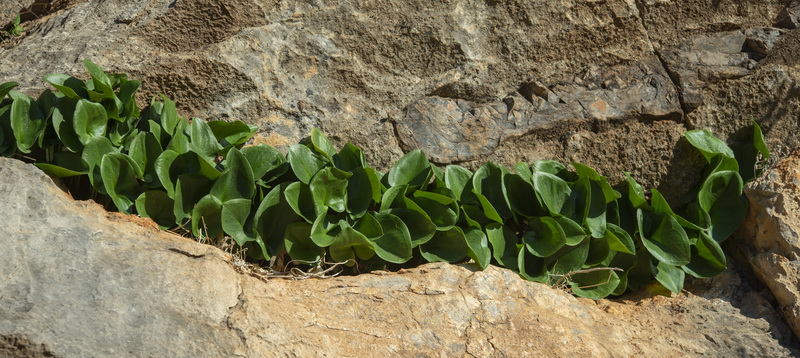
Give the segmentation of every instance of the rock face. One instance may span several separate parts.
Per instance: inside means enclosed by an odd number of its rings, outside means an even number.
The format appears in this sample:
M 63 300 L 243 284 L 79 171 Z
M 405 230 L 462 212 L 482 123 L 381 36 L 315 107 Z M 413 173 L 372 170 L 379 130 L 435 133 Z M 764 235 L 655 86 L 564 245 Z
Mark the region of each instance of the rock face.
M 713 280 L 699 281 L 686 287 L 691 291 L 672 298 L 636 298 L 594 301 L 580 299 L 545 285 L 525 281 L 510 271 L 494 267 L 479 272 L 469 265 L 430 264 L 396 273 L 380 272 L 353 277 L 297 281 L 274 279 L 264 281 L 237 272 L 230 264 L 230 256 L 215 248 L 160 231 L 151 221 L 106 212 L 95 204 L 73 201 L 36 168 L 15 160 L 0 158 L 0 217 L 4 218 L 0 236 L 0 355 L 21 356 L 382 356 L 535 356 L 602 357 L 633 356 L 662 357 L 711 355 L 787 357 L 800 354 L 790 330 L 775 311 L 769 293 L 756 291 L 746 275 L 732 268 Z
M 800 337 L 800 261 L 800 206 L 800 151 L 796 151 L 788 158 L 780 162 L 750 186 L 746 193 L 750 201 L 750 210 L 747 220 L 740 230 L 738 238 L 749 246 L 748 257 L 756 275 L 768 286 L 780 304 L 787 321 L 794 331 L 796 336 Z
M 83 73 L 79 60 L 89 57 L 109 70 L 128 73 L 144 81 L 142 104 L 158 92 L 173 98 L 187 115 L 213 119 L 236 118 L 261 127 L 257 141 L 281 147 L 298 142 L 314 126 L 324 129 L 338 145 L 350 140 L 363 148 L 372 164 L 385 170 L 407 150 L 423 148 L 436 163 L 460 163 L 473 168 L 489 160 L 505 164 L 542 159 L 583 162 L 618 182 L 626 170 L 647 187 L 656 187 L 668 197 L 678 197 L 698 179 L 693 174 L 701 161 L 684 151 L 679 134 L 688 129 L 707 128 L 732 141 L 742 140 L 752 117 L 761 124 L 775 153 L 782 157 L 799 142 L 796 114 L 800 109 L 795 93 L 799 91 L 797 5 L 790 1 L 743 0 L 725 4 L 717 0 L 660 1 L 650 0 L 456 1 L 392 0 L 370 1 L 205 0 L 199 1 L 145 0 L 13 0 L 0 3 L 0 21 L 10 21 L 21 12 L 27 32 L 23 38 L 4 40 L 0 47 L 0 79 L 21 81 L 23 90 L 35 95 L 44 88 L 41 77 L 49 73 Z

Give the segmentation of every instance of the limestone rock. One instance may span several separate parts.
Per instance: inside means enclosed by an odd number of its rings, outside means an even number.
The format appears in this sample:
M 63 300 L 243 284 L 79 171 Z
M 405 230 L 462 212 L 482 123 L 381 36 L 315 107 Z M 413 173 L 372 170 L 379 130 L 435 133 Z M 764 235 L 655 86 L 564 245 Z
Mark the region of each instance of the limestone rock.
M 793 155 L 783 160 L 756 181 L 750 185 L 746 193 L 750 202 L 750 208 L 747 219 L 737 236 L 751 248 L 748 252 L 750 262 L 756 274 L 773 293 L 781 305 L 784 315 L 797 336 L 800 337 L 800 261 L 800 204 L 800 151 L 795 151 Z
M 771 304 L 771 295 L 755 291 L 737 270 L 730 269 L 717 278 L 687 286 L 692 293 L 666 297 L 589 301 L 542 284 L 524 281 L 513 272 L 493 266 L 482 272 L 469 265 L 430 264 L 396 273 L 383 272 L 322 280 L 261 280 L 237 272 L 230 264 L 231 257 L 218 249 L 160 231 L 151 221 L 107 212 L 95 204 L 73 201 L 35 166 L 0 157 L 0 217 L 5 218 L 0 233 L 0 354 L 43 356 L 323 356 L 514 356 L 603 357 L 632 356 L 663 357 L 711 355 L 789 357 L 798 354 L 793 336 Z

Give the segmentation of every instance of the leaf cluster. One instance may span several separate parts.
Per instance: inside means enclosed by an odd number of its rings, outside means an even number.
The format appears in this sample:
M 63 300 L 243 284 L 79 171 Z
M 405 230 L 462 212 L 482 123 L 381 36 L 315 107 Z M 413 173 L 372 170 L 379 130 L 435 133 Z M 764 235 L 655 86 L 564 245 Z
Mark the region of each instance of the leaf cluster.
M 0 30 L 0 37 L 18 37 L 22 35 L 25 31 L 24 27 L 20 25 L 21 21 L 21 15 L 17 14 L 14 21 L 8 26 L 6 30 Z
M 646 191 L 626 172 L 627 182 L 616 188 L 593 169 L 575 162 L 571 168 L 550 160 L 516 164 L 512 170 L 489 162 L 473 172 L 458 165 L 435 167 L 419 149 L 405 154 L 386 174 L 368 166 L 361 148 L 349 143 L 338 149 L 316 128 L 304 142 L 290 146 L 285 154 L 268 145 L 243 146 L 258 128 L 240 122 L 208 121 L 179 117 L 174 103 L 162 95 L 140 111 L 133 97 L 140 84 L 121 74 L 108 74 L 88 59 L 84 63 L 92 78 L 85 81 L 55 73 L 44 77 L 56 90 L 47 90 L 35 99 L 13 90 L 17 83 L 0 84 L 0 155 L 25 155 L 43 169 L 61 177 L 83 177 L 119 211 L 151 218 L 163 229 L 184 230 L 198 237 L 218 238 L 229 235 L 246 252 L 249 260 L 257 262 L 278 258 L 307 262 L 344 261 L 356 272 L 418 265 L 425 262 L 474 262 L 481 270 L 492 264 L 512 269 L 526 279 L 545 283 L 564 282 L 578 296 L 598 299 L 642 287 L 654 279 L 673 292 L 681 291 L 686 274 L 702 278 L 714 276 L 726 269 L 726 259 L 720 245 L 741 224 L 747 209 L 742 177 L 751 178 L 753 174 L 738 163 L 754 163 L 756 155 L 769 156 L 757 124 L 752 149 L 735 152 L 706 130 L 689 131 L 684 136 L 708 161 L 702 181 L 680 206 L 672 207 L 656 189 Z

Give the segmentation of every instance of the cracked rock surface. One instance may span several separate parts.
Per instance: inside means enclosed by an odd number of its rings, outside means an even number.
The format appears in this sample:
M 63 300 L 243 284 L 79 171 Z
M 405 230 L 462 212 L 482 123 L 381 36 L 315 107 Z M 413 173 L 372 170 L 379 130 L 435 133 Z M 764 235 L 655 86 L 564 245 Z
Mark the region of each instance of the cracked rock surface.
M 717 0 L 664 1 L 660 0 L 445 1 L 407 0 L 354 1 L 222 0 L 182 1 L 164 0 L 13 0 L 0 3 L 0 24 L 9 23 L 21 12 L 26 35 L 0 42 L 0 79 L 20 81 L 22 90 L 34 95 L 46 88 L 40 78 L 49 73 L 84 74 L 80 61 L 89 57 L 108 70 L 127 73 L 143 82 L 140 105 L 160 92 L 175 100 L 183 114 L 211 119 L 239 119 L 261 127 L 255 141 L 284 149 L 305 137 L 313 126 L 323 129 L 338 146 L 349 141 L 364 148 L 370 164 L 384 171 L 409 149 L 424 149 L 432 161 L 476 167 L 489 160 L 511 167 L 517 162 L 544 159 L 583 162 L 618 183 L 623 169 L 647 187 L 657 188 L 669 198 L 679 198 L 694 182 L 699 159 L 682 149 L 679 134 L 688 129 L 707 128 L 733 143 L 747 139 L 741 130 L 758 120 L 778 156 L 783 157 L 800 142 L 795 112 L 800 112 L 797 21 L 798 5 L 791 0 L 721 2 Z
M 237 272 L 229 263 L 230 257 L 218 249 L 160 231 L 152 221 L 106 212 L 96 204 L 73 201 L 36 167 L 12 159 L 0 158 L 0 216 L 5 219 L 0 235 L 0 355 L 40 357 L 101 356 L 181 356 L 204 357 L 231 356 L 439 356 L 664 357 L 709 355 L 789 357 L 798 354 L 797 342 L 776 308 L 771 294 L 734 267 L 713 280 L 689 282 L 686 293 L 669 298 L 626 297 L 622 299 L 594 301 L 577 298 L 546 285 L 525 281 L 513 272 L 495 267 L 480 272 L 470 265 L 429 264 L 395 273 L 379 272 L 357 276 L 296 281 L 277 279 L 264 281 Z

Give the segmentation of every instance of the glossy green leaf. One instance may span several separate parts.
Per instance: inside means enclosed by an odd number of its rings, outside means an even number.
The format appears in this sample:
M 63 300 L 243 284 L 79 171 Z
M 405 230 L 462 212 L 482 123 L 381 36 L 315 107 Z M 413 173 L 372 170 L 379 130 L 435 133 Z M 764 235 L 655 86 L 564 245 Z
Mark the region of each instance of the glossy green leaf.
M 336 236 L 333 242 L 328 249 L 333 260 L 337 262 L 345 262 L 349 260 L 354 260 L 357 258 L 365 261 L 375 255 L 375 248 L 373 243 L 363 234 L 356 230 L 344 220 L 339 220 L 340 231 Z
M 118 149 L 112 145 L 108 139 L 104 137 L 94 137 L 89 140 L 84 149 L 81 156 L 82 160 L 86 163 L 88 169 L 90 182 L 100 192 L 105 194 L 105 190 L 101 184 L 102 180 L 100 169 L 101 162 L 105 155 L 118 152 Z
M 18 150 L 23 153 L 30 153 L 34 145 L 44 130 L 47 124 L 45 116 L 33 100 L 33 99 L 22 93 L 11 90 L 8 95 L 13 99 L 10 111 L 10 121 Z
M 208 194 L 199 200 L 192 210 L 191 217 L 192 232 L 195 237 L 215 239 L 223 234 L 222 219 L 222 203 L 215 195 Z
M 455 193 L 456 198 L 461 198 L 463 190 L 471 180 L 473 173 L 467 169 L 457 165 L 447 165 L 444 172 L 446 187 Z
M 553 262 L 552 272 L 557 275 L 566 275 L 572 272 L 580 270 L 586 262 L 589 255 L 590 240 L 585 240 L 574 246 L 565 246 L 555 254 L 545 260 L 547 262 Z M 564 280 L 568 280 L 570 278 L 562 276 Z
M 689 142 L 692 145 L 700 151 L 706 159 L 706 160 L 710 162 L 712 158 L 718 155 L 722 155 L 730 158 L 734 158 L 734 154 L 730 147 L 723 141 L 716 137 L 709 131 L 705 129 L 693 130 L 685 132 L 684 136 Z
M 430 168 L 430 165 L 424 153 L 420 150 L 414 150 L 401 157 L 388 173 L 388 183 L 391 187 L 408 184 L 409 185 L 419 187 L 426 185 L 433 174 Z
M 287 158 L 294 173 L 299 180 L 305 184 L 309 184 L 314 175 L 328 164 L 327 160 L 319 154 L 315 153 L 307 147 L 299 144 L 296 144 L 289 147 Z
M 380 212 L 374 215 L 375 220 L 379 223 L 382 233 L 380 237 L 374 239 L 370 238 L 373 242 L 376 254 L 382 259 L 388 262 L 399 264 L 407 262 L 412 256 L 412 246 L 411 235 L 409 229 L 401 218 L 390 213 Z M 369 214 L 363 218 L 369 220 Z
M 223 147 L 218 142 L 213 132 L 207 123 L 203 120 L 199 118 L 193 118 L 190 127 L 190 133 L 191 139 L 188 148 L 210 161 L 214 159 Z
M 753 142 L 753 146 L 757 149 L 764 159 L 769 159 L 770 155 L 770 152 L 766 144 L 764 136 L 762 131 L 759 125 L 754 121 L 752 121 L 753 125 L 754 135 Z
M 144 192 L 136 199 L 135 203 L 136 211 L 139 216 L 151 218 L 162 229 L 166 230 L 172 227 L 176 221 L 173 210 L 174 202 L 163 190 L 150 190 Z
M 486 235 L 482 230 L 475 228 L 469 228 L 464 230 L 464 233 L 468 249 L 467 255 L 476 263 L 481 270 L 484 270 L 490 264 L 491 258 L 491 252 L 488 245 L 488 239 Z
M 158 142 L 152 133 L 140 132 L 130 143 L 128 155 L 144 170 L 144 181 L 147 186 L 153 188 L 160 187 L 161 185 L 156 168 L 156 160 L 160 157 L 163 152 Z
M 351 174 L 332 167 L 327 167 L 318 171 L 311 180 L 309 186 L 315 202 L 319 205 L 328 207 L 337 212 L 343 212 L 346 210 L 347 198 L 347 192 L 348 180 Z
M 680 292 L 683 288 L 685 277 L 684 271 L 679 267 L 673 266 L 659 261 L 656 265 L 651 264 L 652 273 L 659 283 L 671 291 L 676 293 Z
M 333 156 L 337 154 L 336 149 L 323 133 L 317 128 L 312 128 L 311 132 L 310 137 L 312 144 L 317 152 L 321 154 L 327 158 L 329 162 L 333 162 Z
M 653 211 L 659 213 L 664 213 L 669 215 L 673 217 L 677 220 L 679 224 L 685 228 L 693 230 L 702 230 L 703 228 L 685 219 L 673 211 L 668 203 L 661 193 L 655 189 L 651 189 L 652 197 L 651 202 Z
M 500 217 L 505 218 L 509 218 L 513 217 L 505 192 L 503 176 L 505 175 L 504 170 L 494 163 L 488 162 L 479 168 L 475 173 L 472 178 L 473 189 L 475 193 L 483 195 L 488 201 Z
M 573 165 L 579 178 L 587 178 L 598 185 L 602 191 L 605 202 L 607 204 L 617 199 L 621 198 L 621 194 L 612 188 L 605 177 L 601 176 L 593 169 L 587 166 L 573 162 Z
M 198 201 L 208 194 L 212 185 L 212 181 L 205 177 L 197 174 L 182 174 L 177 177 L 175 188 L 173 212 L 176 218 L 176 223 L 183 225 L 186 218 L 191 218 L 191 212 Z
M 631 236 L 622 228 L 616 225 L 609 223 L 607 226 L 607 230 L 605 238 L 608 242 L 608 246 L 613 250 L 620 252 L 631 254 L 635 254 L 636 251 L 634 242 Z
M 287 226 L 294 222 L 298 222 L 300 217 L 295 213 L 287 201 L 284 194 L 288 183 L 283 183 L 274 188 L 266 195 L 256 211 L 254 220 L 256 229 L 260 237 L 264 243 L 269 255 L 275 255 L 283 251 L 284 239 Z
M 562 216 L 553 218 L 561 227 L 565 235 L 565 245 L 570 246 L 574 246 L 584 241 L 587 236 L 589 236 L 580 224 L 571 219 L 567 217 Z
M 160 114 L 161 126 L 168 135 L 174 136 L 177 127 L 180 121 L 177 111 L 175 102 L 171 101 L 166 97 L 162 95 L 163 105 Z
M 352 176 L 347 181 L 347 211 L 354 218 L 361 218 L 374 203 L 380 202 L 381 198 L 381 184 L 374 169 L 367 167 L 359 167 L 352 170 Z
M 518 270 L 518 251 L 517 247 L 518 239 L 513 231 L 510 227 L 496 223 L 491 223 L 485 227 L 486 236 L 491 246 L 491 251 L 495 260 L 502 266 L 512 270 Z
M 120 212 L 130 213 L 134 202 L 142 192 L 138 184 L 137 178 L 141 178 L 142 174 L 141 168 L 127 155 L 120 153 L 110 153 L 103 156 L 100 166 L 101 170 L 101 175 L 106 191 L 113 201 L 115 205 Z
M 691 262 L 683 267 L 684 271 L 697 278 L 709 278 L 717 275 L 723 272 L 727 267 L 727 263 L 725 255 L 722 249 L 714 239 L 704 232 L 700 232 L 697 242 L 692 248 L 692 253 Z
M 223 147 L 228 148 L 245 143 L 258 130 L 258 126 L 249 125 L 239 121 L 222 121 L 216 120 L 207 122 L 207 123 L 217 140 Z
M 286 250 L 290 257 L 294 260 L 299 260 L 307 262 L 316 262 L 322 259 L 325 254 L 325 249 L 317 246 L 310 238 L 311 234 L 312 225 L 305 222 L 290 223 L 286 228 L 284 241 Z
M 453 263 L 461 261 L 466 257 L 469 249 L 467 245 L 465 234 L 460 227 L 454 227 L 446 231 L 437 231 L 432 239 L 419 247 L 423 258 L 430 262 L 448 262 Z
M 70 151 L 77 152 L 83 149 L 84 147 L 75 131 L 74 118 L 75 108 L 77 104 L 77 100 L 62 98 L 57 103 L 52 114 L 52 124 L 57 136 L 61 141 Z
M 522 237 L 522 241 L 529 252 L 538 257 L 547 257 L 553 254 L 566 244 L 566 238 L 564 232 L 558 222 L 550 217 L 537 217 L 528 221 L 529 229 Z
M 571 190 L 567 182 L 555 175 L 545 172 L 534 172 L 533 177 L 533 186 L 543 203 L 553 216 L 558 215 L 569 198 Z
M 19 82 L 5 82 L 1 84 L 0 85 L 0 101 L 1 103 L 5 96 L 6 97 L 11 90 L 19 86 Z
M 528 218 L 535 216 L 542 216 L 546 215 L 546 208 L 540 203 L 532 185 L 528 180 L 517 174 L 508 174 L 504 176 L 504 185 L 509 193 L 508 197 L 510 206 L 513 211 L 519 215 Z
M 327 207 L 316 201 L 312 195 L 309 185 L 303 183 L 298 181 L 289 184 L 285 189 L 284 194 L 287 202 L 295 213 L 304 219 L 309 223 L 313 223 L 319 215 L 327 210 Z
M 741 178 L 737 172 L 733 171 L 719 171 L 711 174 L 706 180 L 702 186 L 698 194 L 698 201 L 700 206 L 703 210 L 707 211 L 711 219 L 711 232 L 712 236 L 717 242 L 721 242 L 728 238 L 741 224 L 746 216 L 748 206 L 747 199 L 742 195 L 743 189 L 743 183 Z
M 252 199 L 255 193 L 255 180 L 253 172 L 249 163 L 243 154 L 234 148 L 229 151 L 225 162 L 227 167 L 224 172 L 219 176 L 211 190 L 211 194 L 222 202 L 234 199 Z
M 644 245 L 652 256 L 660 261 L 673 266 L 681 266 L 689 263 L 691 255 L 690 244 L 687 234 L 677 221 L 671 216 L 661 213 L 652 214 L 652 218 L 651 231 L 645 228 L 646 215 L 640 208 L 637 212 L 637 220 L 639 224 L 639 231 Z
M 437 226 L 427 217 L 416 210 L 404 208 L 393 208 L 386 211 L 381 211 L 381 213 L 386 212 L 399 218 L 403 221 L 409 232 L 411 241 L 411 246 L 416 247 L 427 242 L 433 237 L 437 230 Z
M 544 259 L 531 254 L 528 250 L 522 248 L 518 250 L 517 255 L 518 260 L 517 263 L 520 275 L 527 280 L 544 283 L 548 283 L 551 278 L 551 272 L 547 269 L 546 264 Z
M 446 231 L 454 227 L 458 219 L 459 213 L 457 204 L 453 199 L 443 195 L 422 191 L 415 191 L 412 200 L 426 213 L 428 218 L 436 225 L 438 230 Z
M 366 160 L 363 151 L 359 148 L 348 141 L 339 152 L 339 153 L 333 156 L 333 163 L 336 168 L 346 171 L 351 172 L 358 168 L 366 167 Z
M 222 209 L 221 213 L 222 227 L 223 231 L 234 239 L 238 245 L 243 246 L 248 242 L 259 240 L 257 233 L 253 227 L 253 221 L 251 213 L 252 209 L 252 201 L 248 199 L 233 199 L 222 203 Z
M 628 199 L 632 206 L 636 209 L 642 208 L 643 209 L 648 209 L 649 207 L 644 191 L 641 185 L 634 180 L 628 172 L 624 172 L 627 180 L 627 189 Z
M 572 292 L 577 296 L 591 299 L 598 300 L 606 297 L 612 293 L 620 283 L 620 279 L 616 272 L 608 270 L 602 270 L 585 273 L 575 274 L 570 277 L 571 282 Z
M 259 179 L 265 176 L 270 171 L 275 169 L 286 161 L 285 157 L 276 149 L 270 146 L 260 144 L 255 146 L 243 147 L 240 151 L 246 158 L 252 169 L 254 178 Z

